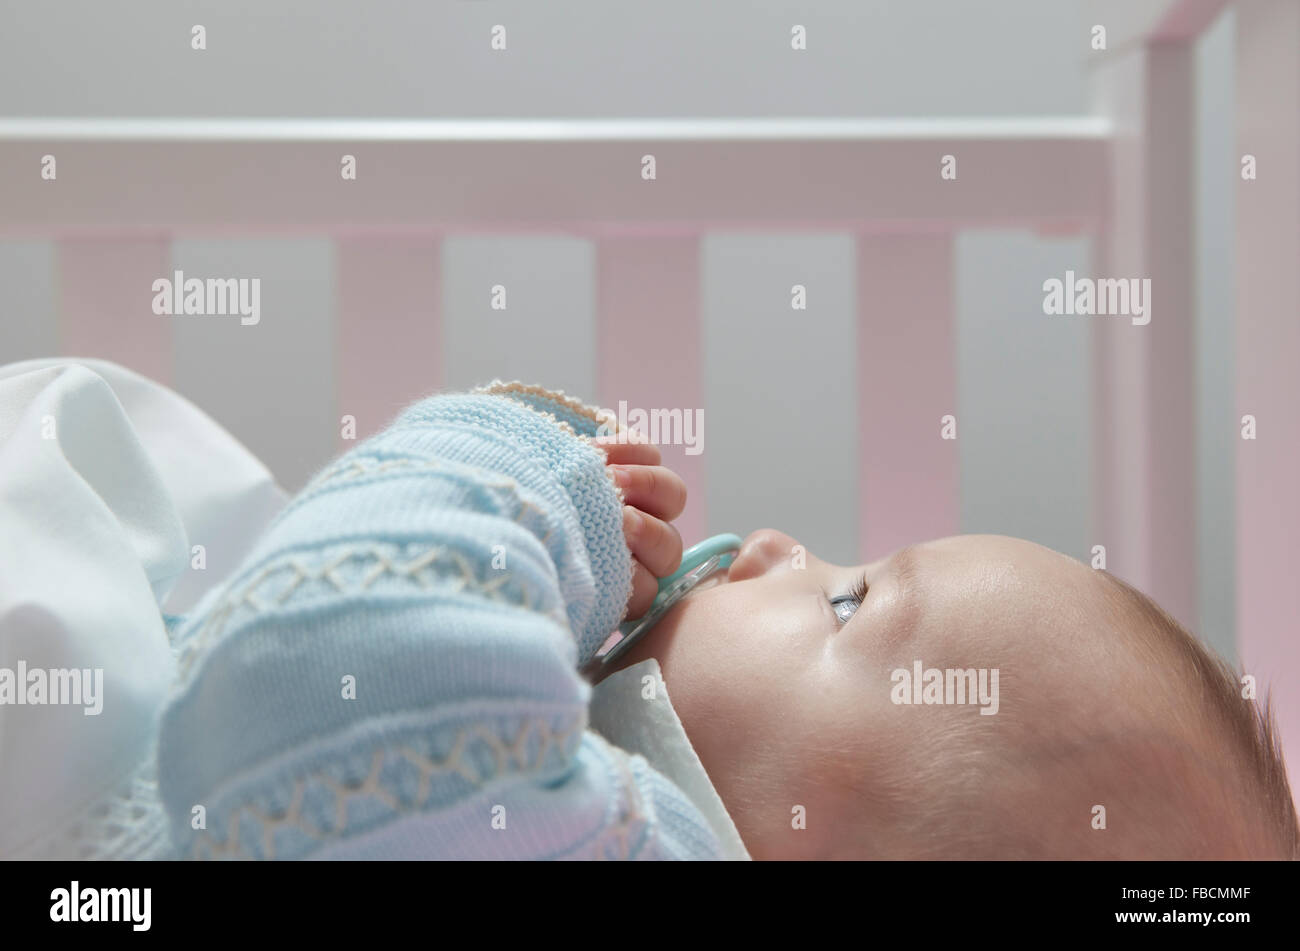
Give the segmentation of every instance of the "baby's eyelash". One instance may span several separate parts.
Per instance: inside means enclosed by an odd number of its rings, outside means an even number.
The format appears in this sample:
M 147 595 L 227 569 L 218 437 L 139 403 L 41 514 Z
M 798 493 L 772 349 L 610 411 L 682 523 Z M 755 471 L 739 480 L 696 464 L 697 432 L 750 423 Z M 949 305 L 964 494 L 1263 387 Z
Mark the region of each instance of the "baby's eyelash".
M 869 588 L 865 573 L 854 585 L 850 590 L 849 595 L 860 604 L 866 598 Z

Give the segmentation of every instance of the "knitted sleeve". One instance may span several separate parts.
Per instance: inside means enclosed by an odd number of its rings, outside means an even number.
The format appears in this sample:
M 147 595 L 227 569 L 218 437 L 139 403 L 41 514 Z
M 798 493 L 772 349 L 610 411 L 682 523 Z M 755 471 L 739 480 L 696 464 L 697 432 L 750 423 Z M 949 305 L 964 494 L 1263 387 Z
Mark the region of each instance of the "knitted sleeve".
M 231 579 L 214 589 L 176 629 L 180 676 L 160 721 L 159 782 L 177 852 L 190 857 L 293 858 L 714 858 L 721 853 L 715 834 L 683 793 L 639 756 L 630 756 L 586 728 L 590 687 L 576 672 L 620 622 L 630 590 L 632 562 L 622 534 L 621 501 L 599 450 L 588 442 L 601 422 L 594 410 L 557 392 L 497 382 L 474 393 L 434 396 L 410 406 L 391 426 L 327 466 L 283 511 Z

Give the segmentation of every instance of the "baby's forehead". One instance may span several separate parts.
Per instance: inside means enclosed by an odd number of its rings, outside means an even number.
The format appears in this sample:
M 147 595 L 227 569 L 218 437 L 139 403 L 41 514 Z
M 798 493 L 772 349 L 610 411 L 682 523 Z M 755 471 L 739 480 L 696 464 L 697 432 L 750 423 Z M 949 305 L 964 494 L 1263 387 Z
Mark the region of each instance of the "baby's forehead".
M 942 594 L 946 590 L 964 590 L 985 593 L 989 598 L 1049 606 L 1075 601 L 1091 604 L 1106 596 L 1113 580 L 1079 560 L 1025 539 L 996 535 L 966 535 L 936 540 L 897 552 L 890 561 L 890 570 L 904 582 L 903 587 L 916 589 L 916 593 Z
M 1113 575 L 1080 560 L 1026 540 L 1001 536 L 969 536 L 935 546 L 929 558 L 921 550 L 913 554 L 922 579 L 915 589 L 930 604 L 931 610 L 921 610 L 944 628 L 930 631 L 957 660 L 976 649 L 984 656 L 1004 658 L 1051 690 L 1068 690 L 1073 694 L 1089 693 L 1088 684 L 1105 691 L 1141 673 L 1145 662 L 1168 649 L 1167 636 L 1153 630 L 1151 618 Z
M 894 553 L 890 561 L 896 563 L 911 561 L 918 570 L 931 570 L 958 563 L 980 563 L 1003 564 L 1023 569 L 1050 573 L 1075 570 L 1085 567 L 1084 563 L 1047 546 L 1020 537 L 992 534 L 965 534 L 941 538 L 908 547 Z

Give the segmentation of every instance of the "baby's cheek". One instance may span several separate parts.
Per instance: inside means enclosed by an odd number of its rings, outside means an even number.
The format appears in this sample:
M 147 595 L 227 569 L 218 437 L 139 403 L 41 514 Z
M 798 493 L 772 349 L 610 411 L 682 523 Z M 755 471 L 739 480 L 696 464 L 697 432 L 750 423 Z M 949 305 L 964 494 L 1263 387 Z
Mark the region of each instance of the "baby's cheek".
M 729 783 L 751 785 L 792 767 L 802 768 L 802 740 L 806 735 L 805 727 L 797 719 L 797 698 L 770 670 L 720 663 L 715 652 L 677 652 L 663 671 L 669 697 L 698 755 L 716 785 Z

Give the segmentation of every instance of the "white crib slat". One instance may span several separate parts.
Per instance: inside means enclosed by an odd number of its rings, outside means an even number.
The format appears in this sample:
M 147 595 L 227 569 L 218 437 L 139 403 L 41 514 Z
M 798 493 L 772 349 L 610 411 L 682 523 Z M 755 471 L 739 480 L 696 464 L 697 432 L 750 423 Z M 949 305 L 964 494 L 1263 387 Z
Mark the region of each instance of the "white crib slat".
M 355 419 L 355 439 L 359 440 L 383 428 L 405 405 L 442 387 L 441 324 L 441 242 L 433 236 L 374 235 L 344 237 L 337 242 L 337 273 L 339 413 Z M 346 449 L 354 445 L 340 425 L 340 447 Z
M 856 327 L 852 283 L 853 236 L 841 233 L 811 236 L 708 234 L 701 241 L 701 320 L 706 421 L 706 457 L 709 531 L 742 534 L 767 526 L 786 532 L 814 556 L 842 565 L 857 564 L 860 489 Z M 795 284 L 807 290 L 803 301 L 798 300 Z
M 1236 334 L 1238 416 L 1249 414 L 1257 418 L 1257 439 L 1237 442 L 1237 617 L 1239 653 L 1248 672 L 1262 677 L 1271 671 L 1282 736 L 1291 744 L 1292 785 L 1298 793 L 1295 744 L 1300 743 L 1300 698 L 1294 673 L 1300 669 L 1300 352 L 1300 114 L 1300 6 L 1290 0 L 1250 0 L 1239 5 L 1237 15 L 1237 135 L 1239 152 L 1256 156 L 1258 179 L 1237 181 Z
M 1091 316 L 1094 342 L 1095 541 L 1106 547 L 1108 568 L 1151 595 L 1182 623 L 1196 627 L 1196 540 L 1193 261 L 1193 57 L 1186 43 L 1160 43 L 1136 49 L 1098 69 L 1097 81 L 1103 97 L 1118 118 L 1112 157 L 1111 217 L 1097 253 L 1097 279 L 1150 279 L 1150 306 L 1145 316 Z
M 152 313 L 153 281 L 171 277 L 169 240 L 163 237 L 132 237 L 109 235 L 102 237 L 65 238 L 57 244 L 57 266 L 60 297 L 58 310 L 59 348 L 62 355 L 92 357 L 116 362 L 167 386 L 173 382 L 173 336 L 170 318 Z
M 1149 48 L 1147 133 L 1150 141 L 1145 182 L 1147 209 L 1147 255 L 1152 283 L 1152 318 L 1149 326 L 1129 328 L 1148 332 L 1148 392 L 1151 481 L 1148 490 L 1154 551 L 1151 569 L 1152 593 L 1169 612 L 1193 627 L 1198 626 L 1197 606 L 1195 404 L 1195 247 L 1194 243 L 1195 79 L 1193 51 L 1188 43 L 1159 43 Z
M 5 288 L 4 302 L 0 306 L 0 365 L 29 359 L 50 357 L 58 354 L 56 266 L 56 248 L 50 241 L 0 241 L 0 286 Z
M 699 240 L 694 234 L 675 237 L 608 237 L 597 242 L 597 393 L 602 406 L 618 413 L 620 400 L 631 409 L 680 411 L 682 419 L 703 417 L 707 434 L 709 417 L 703 396 L 699 291 Z M 700 540 L 706 531 L 705 468 L 706 451 L 687 453 L 683 440 L 671 445 L 660 436 L 664 463 L 683 477 L 688 487 L 688 507 L 676 524 L 686 547 Z M 707 438 L 701 446 L 707 451 Z
M 953 252 L 951 235 L 861 235 L 857 240 L 860 459 L 861 463 L 861 548 L 864 559 L 873 560 L 906 545 L 955 534 L 959 531 L 959 457 L 956 440 L 943 438 L 943 416 L 954 415 L 959 439 L 961 422 L 956 403 L 953 307 Z

